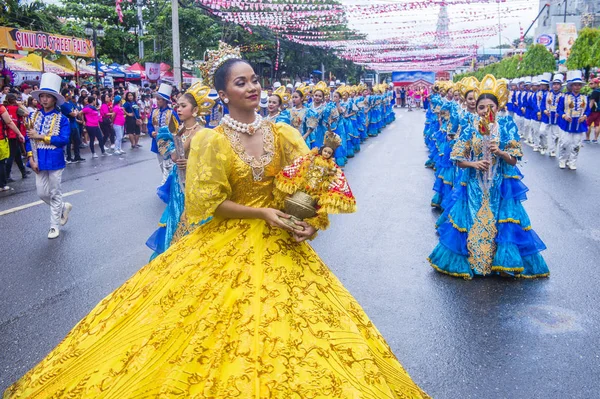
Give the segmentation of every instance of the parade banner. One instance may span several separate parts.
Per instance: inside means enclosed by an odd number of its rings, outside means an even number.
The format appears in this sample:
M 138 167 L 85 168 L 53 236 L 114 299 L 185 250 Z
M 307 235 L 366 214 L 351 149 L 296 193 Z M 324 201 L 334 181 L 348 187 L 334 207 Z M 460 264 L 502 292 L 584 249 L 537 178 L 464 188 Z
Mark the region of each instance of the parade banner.
M 557 23 L 557 32 L 559 51 L 559 61 L 565 61 L 569 57 L 571 50 L 572 46 L 577 38 L 577 29 L 575 23 Z
M 146 64 L 145 62 L 145 71 L 147 79 L 151 81 L 156 81 L 161 78 L 160 77 L 160 64 L 158 63 L 151 63 L 147 62 Z
M 29 31 L 16 28 L 4 27 L 0 27 L 0 49 L 6 50 L 29 51 L 46 51 L 57 54 L 69 55 L 77 57 L 94 57 L 94 48 L 91 40 L 65 36 L 40 32 Z
M 392 72 L 392 81 L 394 86 L 410 86 L 415 85 L 420 86 L 429 87 L 434 84 L 435 80 L 435 72 L 415 71 L 399 71 L 395 72 Z
M 535 43 L 544 45 L 547 49 L 553 52 L 555 48 L 555 44 L 556 40 L 554 34 L 542 34 L 538 36 L 537 36 L 535 40 Z

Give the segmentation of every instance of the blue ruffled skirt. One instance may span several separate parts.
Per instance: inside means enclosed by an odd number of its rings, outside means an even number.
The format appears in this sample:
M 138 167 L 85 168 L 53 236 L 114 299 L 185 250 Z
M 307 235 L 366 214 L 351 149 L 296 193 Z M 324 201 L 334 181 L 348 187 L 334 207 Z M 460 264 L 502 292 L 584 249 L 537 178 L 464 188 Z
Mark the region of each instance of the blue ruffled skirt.
M 522 204 L 527 198 L 525 193 L 529 190 L 521 181 L 523 177 L 518 168 L 502 162 L 497 173 L 494 184 L 490 190 L 490 206 L 494 217 L 497 233 L 494 239 L 496 247 L 491 266 L 491 274 L 503 273 L 522 278 L 545 277 L 549 275 L 549 269 L 540 252 L 547 248 L 532 228 L 529 218 Z M 473 169 L 465 169 L 463 173 L 462 181 L 451 194 L 450 206 L 442 215 L 438 223 L 439 242 L 428 259 L 432 267 L 438 271 L 450 275 L 469 279 L 482 274 L 473 269 L 469 260 L 470 255 L 467 242 L 477 214 L 481 205 L 482 193 L 476 176 L 478 172 Z

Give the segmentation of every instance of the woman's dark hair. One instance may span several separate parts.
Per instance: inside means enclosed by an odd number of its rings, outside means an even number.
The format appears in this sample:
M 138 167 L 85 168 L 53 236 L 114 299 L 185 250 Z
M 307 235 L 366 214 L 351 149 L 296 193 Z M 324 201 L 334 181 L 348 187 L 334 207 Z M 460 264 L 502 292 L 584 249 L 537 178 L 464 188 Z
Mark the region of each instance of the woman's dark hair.
M 214 86 L 217 91 L 225 90 L 226 88 L 227 81 L 229 78 L 230 72 L 233 66 L 238 63 L 245 63 L 251 65 L 247 61 L 238 58 L 234 58 L 226 61 L 215 71 L 214 78 Z
M 29 107 L 33 107 L 33 101 L 36 99 L 32 97 L 29 97 L 27 101 L 27 102 L 26 106 Z
M 111 96 L 107 93 L 106 93 L 102 95 L 101 100 L 103 104 L 107 104 L 111 101 L 107 101 L 107 97 L 109 97 Z
M 497 106 L 499 105 L 497 99 L 493 94 L 485 93 L 479 96 L 476 103 L 476 106 L 478 106 L 480 101 L 484 99 L 488 99 L 492 100 L 495 104 Z
M 131 94 L 133 97 L 132 101 L 135 102 L 136 100 L 136 96 L 134 92 L 128 92 L 125 97 L 126 101 L 129 101 L 129 95 Z
M 296 90 L 295 93 L 297 93 L 300 97 L 302 100 L 304 97 L 304 95 L 302 91 L 298 90 Z
M 5 100 L 5 104 L 9 105 L 13 105 L 16 104 L 17 100 L 17 98 L 15 94 L 9 93 L 8 95 L 7 93 Z
M 192 94 L 185 92 L 182 96 L 186 101 L 192 105 L 192 108 L 198 107 L 196 100 Z
M 88 96 L 87 99 L 88 105 L 90 105 L 94 106 L 96 102 L 96 98 L 92 95 Z

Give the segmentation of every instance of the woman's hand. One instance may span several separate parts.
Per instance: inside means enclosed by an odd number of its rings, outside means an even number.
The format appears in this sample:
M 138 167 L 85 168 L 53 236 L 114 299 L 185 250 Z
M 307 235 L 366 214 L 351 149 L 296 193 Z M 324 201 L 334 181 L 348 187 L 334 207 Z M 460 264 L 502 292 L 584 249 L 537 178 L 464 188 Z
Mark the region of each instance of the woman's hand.
M 291 218 L 291 216 L 280 211 L 276 209 L 270 208 L 262 208 L 261 213 L 261 218 L 266 221 L 269 225 L 273 227 L 277 227 L 290 232 L 294 233 L 295 230 L 283 222 L 280 218 L 289 219 Z
M 484 160 L 480 161 L 472 162 L 470 166 L 475 169 L 480 171 L 484 172 L 488 170 L 490 166 L 490 162 L 486 160 Z
M 567 115 L 565 115 L 564 118 L 566 121 L 570 123 L 571 121 L 572 123 L 572 117 Z
M 300 243 L 314 236 L 314 235 L 317 231 L 317 229 L 307 223 L 303 221 L 296 221 L 295 224 L 303 228 L 303 230 L 295 230 L 293 233 L 293 237 L 297 243 Z
M 22 143 L 26 142 L 25 141 L 25 137 L 21 134 L 18 135 L 18 140 Z
M 497 154 L 501 152 L 497 143 L 490 143 L 489 149 L 492 154 Z
M 186 169 L 187 165 L 187 159 L 183 158 L 179 158 L 175 160 L 175 162 L 179 169 L 184 170 Z
M 583 123 L 587 119 L 586 115 L 582 115 L 579 119 L 579 123 Z
M 34 158 L 30 158 L 29 161 L 30 166 L 33 171 L 37 174 L 39 173 L 39 167 L 37 163 L 32 159 Z
M 37 134 L 37 132 L 35 130 L 31 129 L 27 131 L 27 134 L 30 139 L 41 140 L 42 140 L 44 136 Z

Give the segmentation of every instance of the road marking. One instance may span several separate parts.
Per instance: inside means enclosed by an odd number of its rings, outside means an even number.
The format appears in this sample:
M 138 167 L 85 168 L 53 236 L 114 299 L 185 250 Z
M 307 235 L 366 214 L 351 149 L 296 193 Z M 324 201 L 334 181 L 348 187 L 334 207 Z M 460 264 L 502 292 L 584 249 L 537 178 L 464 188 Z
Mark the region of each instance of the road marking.
M 39 200 L 31 203 L 12 208 L 7 210 L 1 211 L 0 212 L 0 216 L 3 216 L 9 214 L 26 209 L 32 207 L 39 205 L 44 204 L 44 201 Z M 62 194 L 63 197 L 65 197 L 77 194 L 82 192 L 85 190 L 75 190 L 70 192 Z

